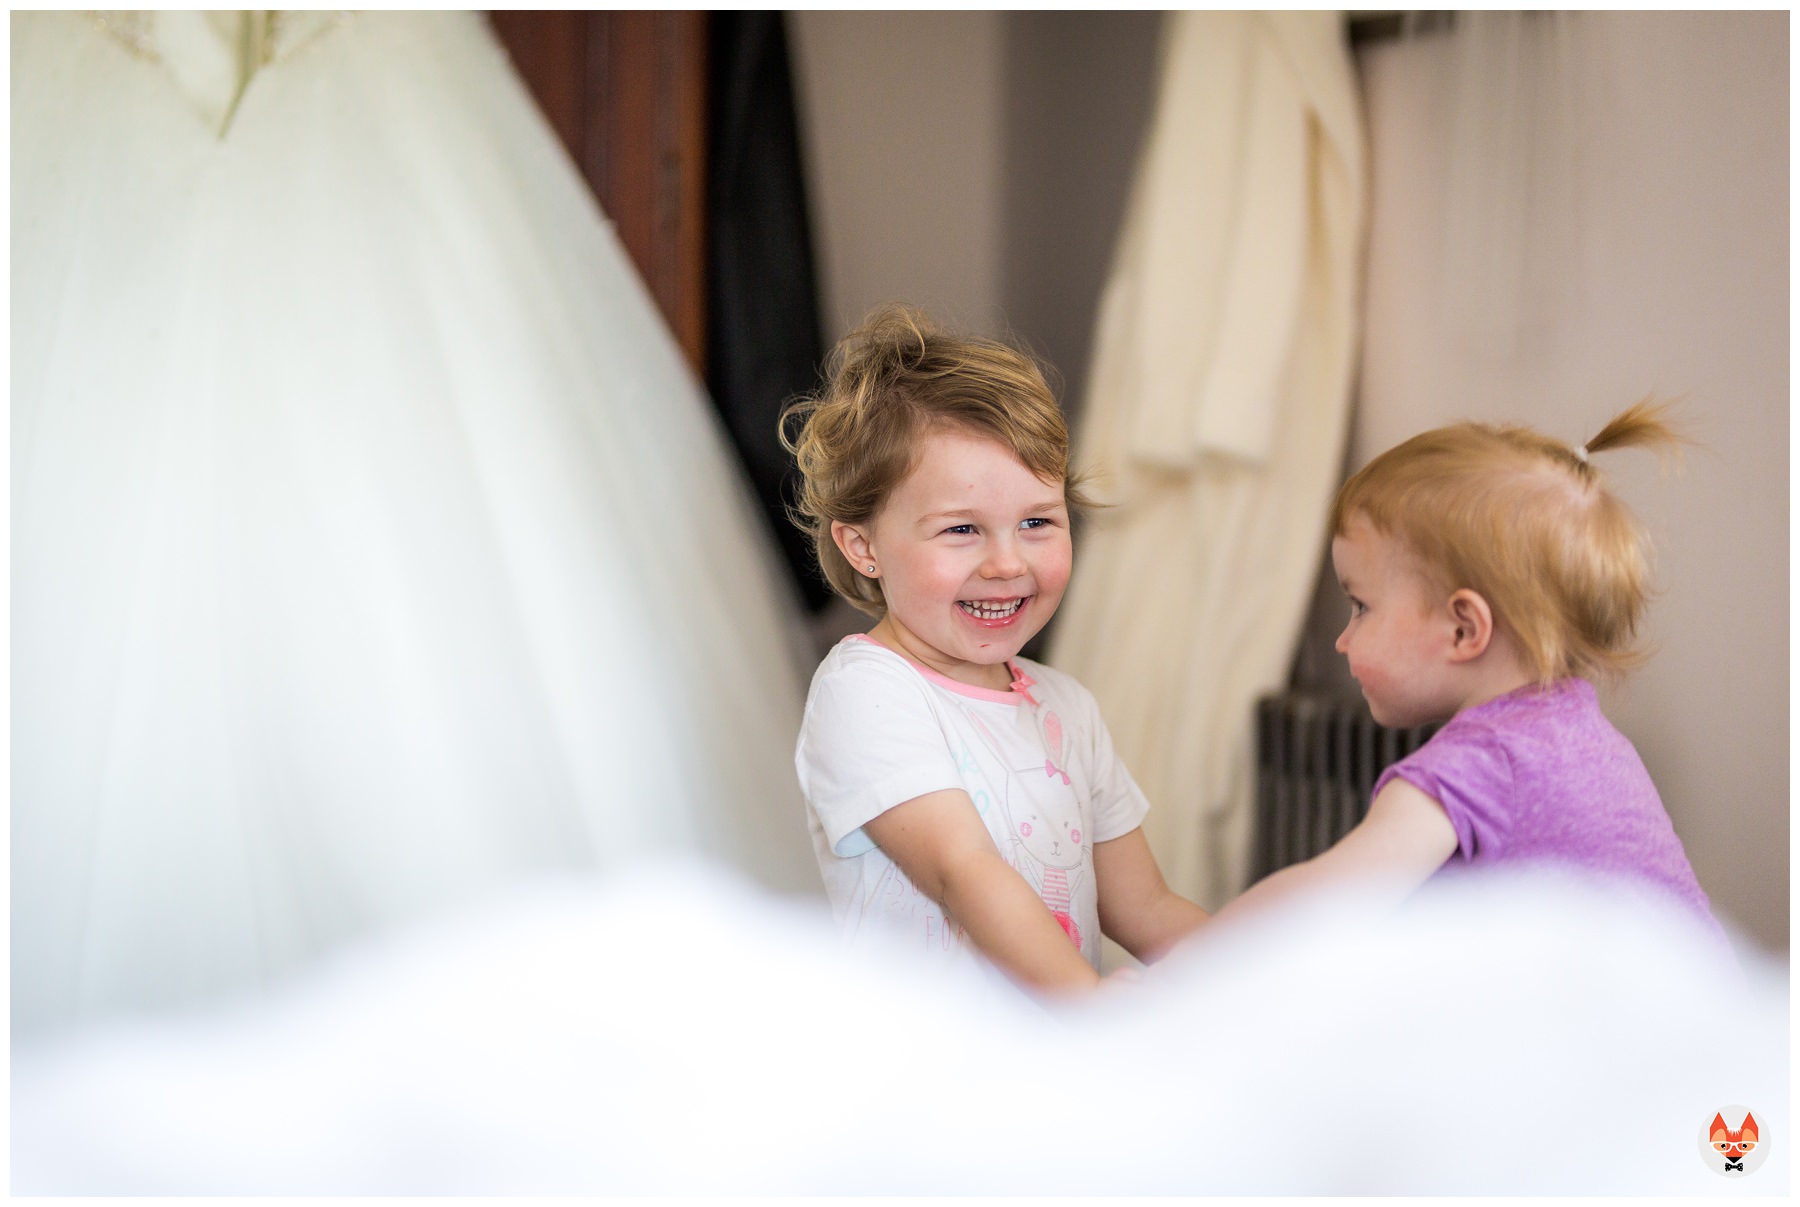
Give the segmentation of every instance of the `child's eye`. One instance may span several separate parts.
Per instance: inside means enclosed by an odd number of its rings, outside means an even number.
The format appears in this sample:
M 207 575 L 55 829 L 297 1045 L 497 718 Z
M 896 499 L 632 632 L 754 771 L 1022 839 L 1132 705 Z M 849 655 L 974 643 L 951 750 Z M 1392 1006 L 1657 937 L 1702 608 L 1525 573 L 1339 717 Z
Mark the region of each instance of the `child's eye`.
M 1031 530 L 1054 526 L 1055 521 L 1047 517 L 1032 517 L 1023 521 L 1020 527 Z
M 975 526 L 971 524 L 960 524 L 945 529 L 945 534 L 954 535 L 966 535 L 973 534 L 975 530 Z
M 1360 600 L 1353 596 L 1348 598 L 1351 611 L 1351 615 L 1353 619 L 1362 615 L 1367 611 L 1366 605 Z

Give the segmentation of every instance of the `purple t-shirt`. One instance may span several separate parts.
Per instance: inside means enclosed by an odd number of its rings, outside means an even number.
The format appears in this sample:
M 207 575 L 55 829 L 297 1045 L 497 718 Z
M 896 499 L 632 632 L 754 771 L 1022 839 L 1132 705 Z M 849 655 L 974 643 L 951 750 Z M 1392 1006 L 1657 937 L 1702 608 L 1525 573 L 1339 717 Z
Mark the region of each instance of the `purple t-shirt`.
M 1593 686 L 1583 679 L 1563 679 L 1545 688 L 1524 688 L 1458 713 L 1418 751 L 1388 768 L 1376 781 L 1376 795 L 1396 775 L 1440 802 L 1454 828 L 1459 848 L 1444 870 L 1462 863 L 1480 865 L 1555 862 L 1601 877 L 1628 878 L 1661 891 L 1705 920 L 1702 925 L 1722 935 L 1652 781 L 1634 747 L 1601 713 Z

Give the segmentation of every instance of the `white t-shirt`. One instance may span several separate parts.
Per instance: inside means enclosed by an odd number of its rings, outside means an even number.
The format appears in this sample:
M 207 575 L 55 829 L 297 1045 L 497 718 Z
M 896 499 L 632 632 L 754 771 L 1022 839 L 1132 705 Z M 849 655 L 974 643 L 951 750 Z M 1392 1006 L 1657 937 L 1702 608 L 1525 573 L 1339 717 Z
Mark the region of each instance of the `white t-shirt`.
M 954 682 L 860 635 L 847 638 L 830 651 L 813 677 L 796 751 L 796 768 L 807 803 L 809 827 L 834 915 L 852 938 L 879 926 L 957 960 L 977 955 L 973 943 L 868 837 L 862 826 L 894 806 L 943 788 L 966 790 L 1004 857 L 1035 888 L 1089 962 L 1098 968 L 1101 949 L 1092 846 L 1127 834 L 1141 824 L 1148 802 L 1118 758 L 1093 697 L 1072 677 L 1027 659 L 1013 659 L 1013 689 L 996 691 Z

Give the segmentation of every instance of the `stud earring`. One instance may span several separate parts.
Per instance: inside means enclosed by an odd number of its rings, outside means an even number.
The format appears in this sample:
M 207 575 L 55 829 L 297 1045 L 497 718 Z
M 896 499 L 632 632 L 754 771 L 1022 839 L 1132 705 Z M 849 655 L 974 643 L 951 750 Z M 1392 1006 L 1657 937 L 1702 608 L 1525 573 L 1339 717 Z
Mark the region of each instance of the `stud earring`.
M 874 563 L 870 563 L 867 568 L 868 575 L 874 576 L 876 572 L 876 566 Z

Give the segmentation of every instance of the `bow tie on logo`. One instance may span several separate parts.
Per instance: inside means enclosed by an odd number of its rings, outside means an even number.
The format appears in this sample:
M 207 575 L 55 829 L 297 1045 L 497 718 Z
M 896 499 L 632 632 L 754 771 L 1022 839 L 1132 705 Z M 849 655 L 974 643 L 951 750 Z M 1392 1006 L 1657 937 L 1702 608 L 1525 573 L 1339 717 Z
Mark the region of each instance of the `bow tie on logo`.
M 1060 776 L 1064 785 L 1069 785 L 1071 781 L 1067 773 L 1056 767 L 1052 761 L 1046 759 L 1045 766 L 1045 772 L 1047 777 L 1052 778 Z
M 1728 1160 L 1725 1164 L 1725 1169 L 1742 1171 L 1745 1167 L 1741 1158 L 1738 1162 L 1734 1163 Z

